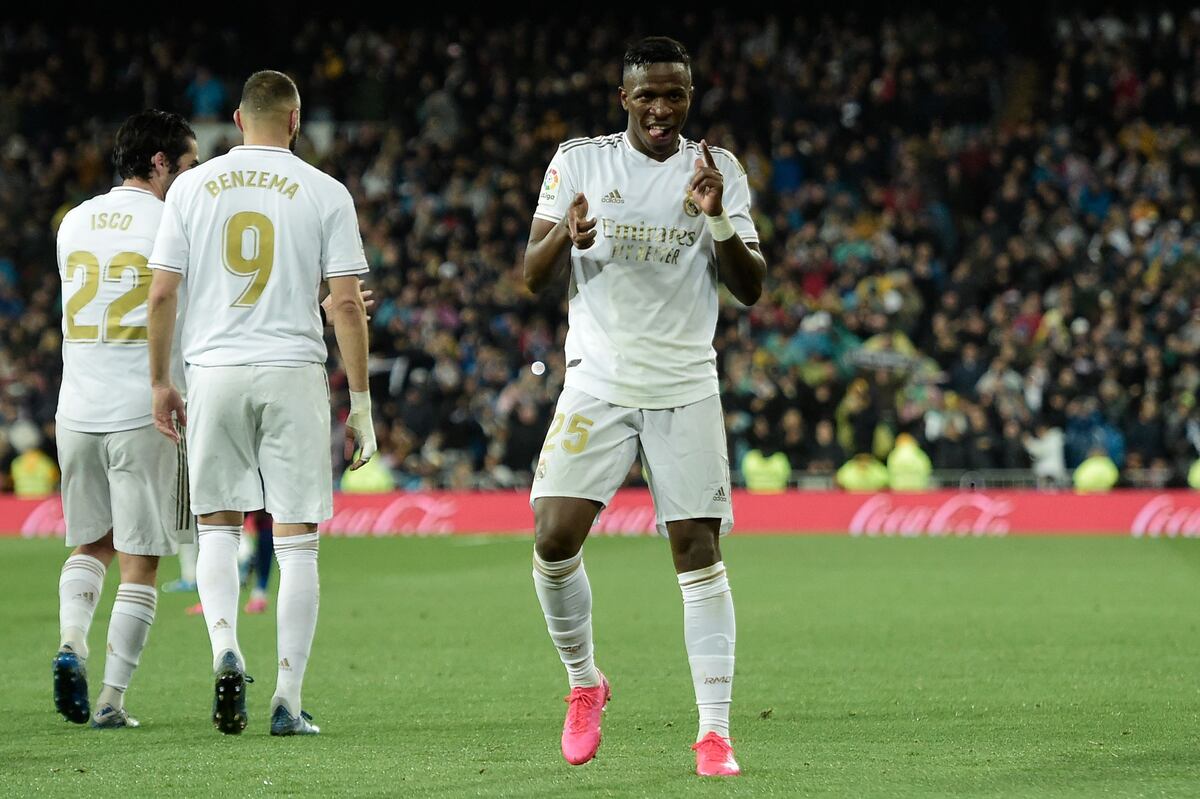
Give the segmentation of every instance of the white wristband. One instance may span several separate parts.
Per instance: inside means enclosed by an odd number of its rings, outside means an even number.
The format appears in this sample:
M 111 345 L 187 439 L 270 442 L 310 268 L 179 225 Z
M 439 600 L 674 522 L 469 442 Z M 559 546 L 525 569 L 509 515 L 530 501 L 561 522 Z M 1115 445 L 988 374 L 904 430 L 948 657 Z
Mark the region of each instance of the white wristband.
M 350 401 L 351 413 L 361 411 L 369 414 L 371 409 L 371 398 L 369 390 L 360 392 L 350 391 Z
M 706 220 L 709 230 L 715 241 L 720 242 L 730 239 L 736 235 L 733 225 L 726 212 L 723 211 L 719 216 L 706 216 Z

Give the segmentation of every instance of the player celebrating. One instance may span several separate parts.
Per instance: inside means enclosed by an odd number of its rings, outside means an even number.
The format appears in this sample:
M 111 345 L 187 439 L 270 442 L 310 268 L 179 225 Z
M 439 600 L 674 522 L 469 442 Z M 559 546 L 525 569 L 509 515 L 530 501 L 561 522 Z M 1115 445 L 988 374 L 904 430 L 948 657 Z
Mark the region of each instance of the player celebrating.
M 180 115 L 149 109 L 127 119 L 117 132 L 113 158 L 123 184 L 74 208 L 62 220 L 57 239 L 58 265 L 63 284 L 63 374 L 56 419 L 67 545 L 74 547 L 62 570 L 59 584 L 61 644 L 53 663 L 54 700 L 59 713 L 74 723 L 88 722 L 90 707 L 86 678 L 87 638 L 109 563 L 118 555 L 121 578 L 109 625 L 104 681 L 91 726 L 109 728 L 139 726 L 124 708 L 124 694 L 138 664 L 155 616 L 158 559 L 178 551 L 177 530 L 187 531 L 186 510 L 180 505 L 180 449 L 154 432 L 148 377 L 146 304 L 150 283 L 149 256 L 164 208 L 163 200 L 175 179 L 198 162 L 196 135 Z
M 740 774 L 729 741 L 729 714 L 734 666 L 735 618 L 718 537 L 732 528 L 728 463 L 713 341 L 718 310 L 718 280 L 747 306 L 759 298 L 766 269 L 751 216 L 746 172 L 729 152 L 681 137 L 693 95 L 689 56 L 680 42 L 655 36 L 632 45 L 625 54 L 619 101 L 629 117 L 626 132 L 562 143 L 546 172 L 525 257 L 525 282 L 534 293 L 542 290 L 563 270 L 570 273 L 566 382 L 537 467 L 531 497 L 535 518 L 534 582 L 551 637 L 568 672 L 571 689 L 561 743 L 564 757 L 573 765 L 590 761 L 600 745 L 602 712 L 611 693 L 608 681 L 594 664 L 591 619 L 592 598 L 580 551 L 595 518 L 617 490 L 639 451 L 655 502 L 658 530 L 668 536 L 683 598 L 685 639 L 699 712 L 695 767 L 701 776 Z
M 269 724 L 273 736 L 318 733 L 301 704 L 301 686 L 315 630 L 318 606 L 318 524 L 332 515 L 332 470 L 329 462 L 330 412 L 318 294 L 322 280 L 328 283 L 335 333 L 348 376 L 352 408 L 347 423 L 347 456 L 356 438 L 362 447 L 354 468 L 367 461 L 376 449 L 368 392 L 366 315 L 357 276 L 367 271 L 352 198 L 342 184 L 296 157 L 292 151 L 300 127 L 300 98 L 294 82 L 281 72 L 261 71 L 246 80 L 235 119 L 245 143 L 187 175 L 171 193 L 149 265 L 155 270 L 150 296 L 150 355 L 155 423 L 165 436 L 177 437 L 172 417 L 186 425 L 191 506 L 199 521 L 198 587 L 213 650 L 215 677 L 214 723 L 223 734 L 238 734 L 246 727 L 245 667 L 236 632 L 239 587 L 237 553 L 245 512 L 264 507 L 272 515 L 280 577 L 277 618 L 279 668 Z M 181 282 L 187 288 L 181 350 L 188 369 L 188 412 L 170 379 L 170 343 Z

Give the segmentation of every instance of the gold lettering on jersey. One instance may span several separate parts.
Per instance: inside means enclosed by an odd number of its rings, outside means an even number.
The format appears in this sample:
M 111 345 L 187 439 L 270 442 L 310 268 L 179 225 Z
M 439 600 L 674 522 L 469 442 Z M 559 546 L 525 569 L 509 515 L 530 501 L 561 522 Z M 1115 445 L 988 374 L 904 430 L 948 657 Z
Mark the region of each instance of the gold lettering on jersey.
M 91 230 L 112 230 L 127 231 L 133 223 L 134 219 L 132 214 L 125 214 L 118 212 L 113 212 L 109 213 L 101 213 L 91 215 Z
M 601 218 L 602 231 L 605 237 L 619 240 L 678 245 L 686 247 L 694 246 L 700 237 L 699 230 L 666 226 L 648 225 L 644 223 L 620 223 L 610 218 Z
M 653 262 L 677 266 L 682 248 L 657 245 L 637 245 L 629 243 L 618 243 L 613 246 L 612 255 L 613 260 L 644 262 Z
M 214 197 L 219 196 L 223 191 L 235 188 L 256 188 L 275 191 L 289 199 L 294 199 L 301 188 L 300 185 L 286 176 L 253 170 L 235 170 L 230 172 L 220 174 L 215 179 L 205 183 L 206 190 Z

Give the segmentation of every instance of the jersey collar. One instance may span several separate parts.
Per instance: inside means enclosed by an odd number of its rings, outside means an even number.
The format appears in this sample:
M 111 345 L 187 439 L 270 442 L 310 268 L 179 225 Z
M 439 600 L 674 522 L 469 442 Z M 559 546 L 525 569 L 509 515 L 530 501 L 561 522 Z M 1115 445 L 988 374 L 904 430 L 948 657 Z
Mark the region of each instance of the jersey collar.
M 629 138 L 628 130 L 621 134 L 624 145 L 632 157 L 640 164 L 652 167 L 665 167 L 673 163 L 673 161 L 684 150 L 685 140 L 681 134 L 678 138 L 678 148 L 676 152 L 670 156 L 664 161 L 659 161 L 641 152 L 635 148 Z
M 293 154 L 291 150 L 287 148 L 264 145 L 239 145 L 231 148 L 231 151 L 254 150 L 283 153 L 291 155 Z
M 110 191 L 127 191 L 141 193 L 158 199 L 154 193 L 148 190 L 133 186 L 127 186 L 122 185 L 118 186 L 114 186 Z

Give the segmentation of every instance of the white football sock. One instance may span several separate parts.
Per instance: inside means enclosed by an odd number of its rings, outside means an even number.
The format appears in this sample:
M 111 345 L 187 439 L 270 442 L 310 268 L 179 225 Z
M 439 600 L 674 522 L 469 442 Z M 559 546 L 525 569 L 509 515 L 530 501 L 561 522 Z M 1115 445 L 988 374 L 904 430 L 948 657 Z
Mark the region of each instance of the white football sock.
M 237 558 L 241 527 L 200 524 L 198 530 L 197 586 L 212 647 L 215 671 L 219 657 L 225 650 L 233 650 L 240 664 L 244 667 L 244 661 L 237 639 L 237 614 L 240 589 Z
M 124 693 L 137 666 L 155 616 L 157 594 L 155 587 L 132 583 L 122 583 L 118 588 L 108 629 L 108 643 L 104 675 L 104 686 L 97 703 L 101 705 L 109 704 L 118 709 L 122 707 Z
M 105 565 L 95 557 L 76 553 L 67 559 L 61 571 L 59 587 L 60 607 L 60 649 L 68 647 L 82 659 L 88 657 L 87 637 L 102 590 L 106 569 Z
M 549 633 L 567 670 L 571 687 L 596 687 L 600 685 L 600 677 L 595 667 L 591 624 L 592 594 L 580 552 L 573 557 L 563 561 L 549 562 L 542 560 L 535 552 L 533 557 L 535 589 L 545 617 Z
M 180 578 L 183 582 L 195 583 L 197 566 L 198 548 L 196 543 L 186 543 L 179 546 Z
M 319 534 L 315 532 L 293 536 L 277 536 L 274 542 L 275 554 L 279 569 L 277 625 L 279 666 L 275 693 L 271 705 L 283 704 L 291 715 L 299 716 L 301 709 L 301 687 L 315 632 L 319 602 L 318 558 Z
M 699 713 L 698 740 L 711 731 L 728 738 L 733 677 L 736 632 L 733 602 L 723 562 L 718 562 L 706 568 L 678 574 L 684 605 L 684 635 Z

